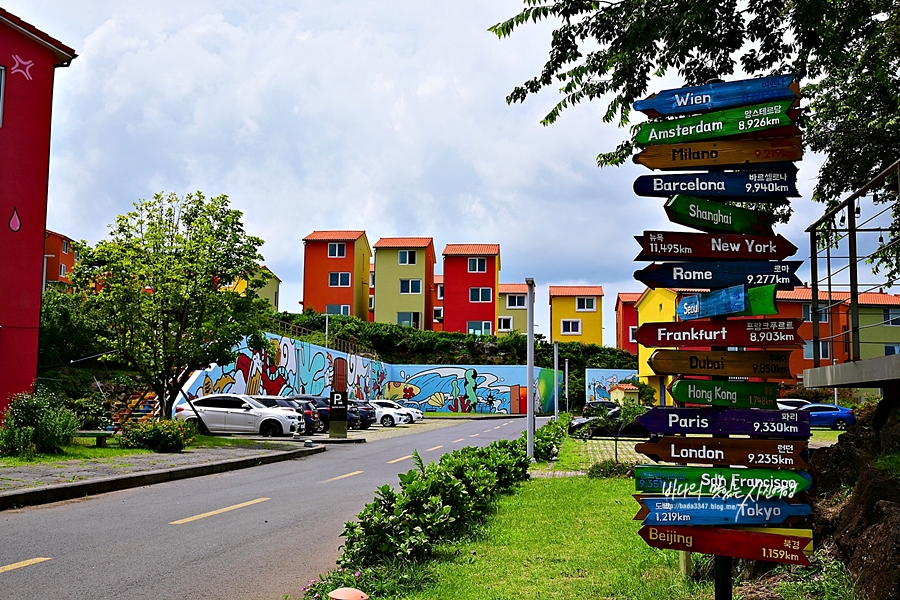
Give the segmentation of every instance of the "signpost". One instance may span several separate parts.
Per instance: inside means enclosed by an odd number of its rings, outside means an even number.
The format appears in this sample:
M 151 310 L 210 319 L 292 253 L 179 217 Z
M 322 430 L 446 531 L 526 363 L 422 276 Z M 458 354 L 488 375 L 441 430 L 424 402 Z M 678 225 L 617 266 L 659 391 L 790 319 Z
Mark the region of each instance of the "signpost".
M 642 520 L 644 525 L 670 525 L 674 524 L 714 526 L 733 525 L 778 525 L 807 516 L 811 513 L 811 507 L 806 504 L 793 504 L 781 499 L 759 499 L 754 501 L 746 498 L 730 499 L 708 497 L 696 498 L 669 498 L 636 494 L 634 496 L 640 505 L 639 512 L 635 515 L 634 520 Z
M 670 144 L 734 136 L 738 136 L 765 130 L 793 125 L 794 121 L 799 115 L 799 111 L 788 111 L 797 99 L 791 98 L 746 106 L 727 109 L 665 121 L 649 121 L 642 123 L 635 138 L 636 142 L 642 146 L 653 144 Z
M 810 475 L 806 472 L 781 469 L 775 469 L 708 467 L 664 466 L 639 465 L 635 467 L 636 491 L 656 493 L 672 497 L 692 497 L 709 496 L 741 498 L 789 498 L 809 488 L 812 482 Z
M 683 347 L 710 347 L 714 346 L 745 347 L 799 346 L 804 344 L 798 333 L 800 321 L 796 319 L 754 319 L 737 321 L 700 321 L 678 322 L 646 323 L 636 330 L 634 336 L 636 342 L 648 348 Z
M 744 140 L 733 139 L 709 141 L 651 145 L 632 157 L 633 162 L 652 169 L 669 170 L 685 170 L 734 168 L 744 166 L 761 169 L 766 169 L 768 165 L 802 160 L 803 151 L 801 135 L 785 138 L 771 138 Z
M 641 528 L 639 534 L 649 545 L 657 548 L 672 549 L 718 555 L 751 560 L 760 560 L 788 564 L 809 565 L 804 550 L 811 543 L 812 537 L 753 532 L 736 529 L 709 527 L 697 527 L 662 525 L 649 525 Z
M 722 406 L 738 408 L 760 408 L 777 410 L 777 384 L 764 382 L 720 381 L 689 379 L 681 379 L 672 383 L 669 388 L 670 393 L 676 402 L 714 406 Z
M 799 99 L 799 87 L 795 74 L 788 74 L 728 82 L 716 82 L 703 85 L 663 90 L 645 99 L 634 101 L 633 108 L 652 117 L 692 113 L 706 110 L 719 109 L 781 99 Z
M 794 274 L 803 261 L 756 261 L 736 262 L 723 261 L 721 262 L 680 262 L 653 264 L 634 273 L 634 278 L 651 288 L 683 288 L 687 287 L 717 289 L 743 284 L 754 286 L 776 284 L 779 289 L 792 289 L 803 284 Z
M 783 202 L 785 197 L 799 197 L 796 185 L 796 173 L 787 171 L 738 171 L 732 172 L 685 173 L 674 174 L 664 173 L 640 176 L 633 182 L 633 190 L 636 195 L 652 197 L 667 197 L 677 194 L 687 194 L 702 198 L 719 198 L 763 202 Z
M 718 233 L 712 234 L 659 231 L 644 231 L 643 235 L 634 237 L 642 245 L 642 251 L 635 260 L 642 261 L 689 259 L 704 260 L 781 260 L 796 253 L 798 248 L 781 235 L 773 236 Z
M 713 291 L 709 293 L 687 295 L 680 298 L 676 305 L 676 315 L 683 321 L 727 315 L 734 316 L 760 316 L 777 314 L 777 310 L 775 305 L 776 291 L 776 285 L 761 286 L 750 288 L 744 285 L 740 285 Z
M 651 442 L 639 443 L 634 447 L 636 451 L 646 455 L 656 462 L 697 463 L 719 465 L 741 465 L 751 467 L 778 469 L 803 469 L 807 467 L 806 457 L 807 443 L 794 441 L 758 439 L 687 437 L 666 436 Z
M 669 199 L 665 205 L 665 210 L 670 222 L 676 223 L 707 232 L 722 232 L 767 235 L 772 234 L 773 215 L 723 204 L 719 202 L 678 194 Z
M 792 378 L 789 366 L 791 351 L 727 351 L 655 350 L 649 359 L 648 364 L 657 375 L 693 375 L 733 377 Z
M 808 439 L 810 435 L 809 413 L 801 411 L 778 411 L 743 409 L 713 408 L 653 408 L 637 418 L 636 422 L 655 434 L 667 435 L 672 434 L 747 435 L 777 438 Z

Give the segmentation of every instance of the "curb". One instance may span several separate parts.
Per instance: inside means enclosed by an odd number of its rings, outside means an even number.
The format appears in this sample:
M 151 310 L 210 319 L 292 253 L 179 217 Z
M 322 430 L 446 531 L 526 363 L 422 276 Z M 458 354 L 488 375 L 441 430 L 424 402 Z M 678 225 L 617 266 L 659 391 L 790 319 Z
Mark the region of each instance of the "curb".
M 0 511 L 27 506 L 44 504 L 160 483 L 214 474 L 294 459 L 327 451 L 324 446 L 319 446 L 249 457 L 212 462 L 200 465 L 163 469 L 119 476 L 102 478 L 88 481 L 49 485 L 23 490 L 0 492 Z

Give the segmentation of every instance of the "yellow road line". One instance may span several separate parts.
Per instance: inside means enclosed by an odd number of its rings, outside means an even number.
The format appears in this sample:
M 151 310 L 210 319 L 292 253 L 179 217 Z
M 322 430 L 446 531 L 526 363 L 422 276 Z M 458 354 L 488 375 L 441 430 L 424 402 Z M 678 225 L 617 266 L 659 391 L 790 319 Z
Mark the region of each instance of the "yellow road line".
M 480 436 L 480 434 L 476 434 L 478 433 L 468 436 L 470 437 L 476 437 Z
M 269 500 L 271 498 L 259 498 L 250 501 L 234 505 L 202 514 L 171 522 L 168 524 L 175 525 L 179 525 L 184 524 L 204 518 L 220 514 L 259 503 Z
M 459 439 L 455 440 L 451 443 L 456 443 L 464 441 L 465 438 L 461 438 Z
M 341 475 L 318 483 L 324 483 L 331 482 L 339 480 L 357 475 L 362 473 L 365 471 L 356 471 Z
M 435 446 L 426 450 L 427 451 L 433 451 L 438 449 L 443 448 L 443 445 L 439 445 Z
M 2 573 L 16 569 L 47 561 L 52 560 L 51 558 L 33 558 L 31 559 L 11 564 L 4 566 L 0 566 L 0 573 Z
M 412 458 L 412 455 L 407 455 L 390 461 L 389 460 L 387 464 L 393 464 Z

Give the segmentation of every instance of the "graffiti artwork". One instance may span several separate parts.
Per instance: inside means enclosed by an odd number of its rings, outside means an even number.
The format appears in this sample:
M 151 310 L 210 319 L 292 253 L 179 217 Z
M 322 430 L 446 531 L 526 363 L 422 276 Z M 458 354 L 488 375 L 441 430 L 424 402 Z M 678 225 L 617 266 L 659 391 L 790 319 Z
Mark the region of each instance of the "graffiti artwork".
M 637 370 L 609 369 L 592 369 L 588 368 L 585 373 L 586 378 L 585 383 L 585 393 L 587 401 L 610 400 L 610 390 L 615 387 L 621 382 L 630 379 L 637 379 Z

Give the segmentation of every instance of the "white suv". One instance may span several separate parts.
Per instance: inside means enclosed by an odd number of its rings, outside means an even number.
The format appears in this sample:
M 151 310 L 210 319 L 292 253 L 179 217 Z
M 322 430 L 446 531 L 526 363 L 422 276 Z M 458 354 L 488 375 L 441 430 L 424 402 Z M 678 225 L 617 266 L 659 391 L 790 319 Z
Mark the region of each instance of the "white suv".
M 386 427 L 391 427 L 399 423 L 404 423 L 411 422 L 411 416 L 407 413 L 399 411 L 390 406 L 386 407 L 378 404 L 379 401 L 370 401 L 369 405 L 375 410 L 377 422 Z
M 403 414 L 408 415 L 410 419 L 409 422 L 411 423 L 424 420 L 424 416 L 423 412 L 417 409 L 404 406 L 392 400 L 380 399 L 374 399 L 371 403 L 385 409 L 393 409 Z
M 268 437 L 273 436 L 289 435 L 297 431 L 299 419 L 298 413 L 274 408 L 268 408 L 249 396 L 234 394 L 216 394 L 192 400 L 192 404 L 196 409 L 196 414 L 188 403 L 178 404 L 175 409 L 175 417 L 197 424 L 197 412 L 210 433 L 242 433 L 257 434 Z

